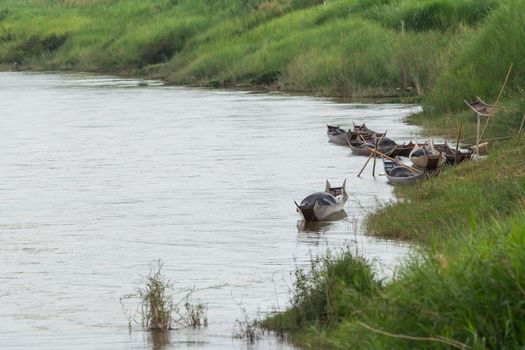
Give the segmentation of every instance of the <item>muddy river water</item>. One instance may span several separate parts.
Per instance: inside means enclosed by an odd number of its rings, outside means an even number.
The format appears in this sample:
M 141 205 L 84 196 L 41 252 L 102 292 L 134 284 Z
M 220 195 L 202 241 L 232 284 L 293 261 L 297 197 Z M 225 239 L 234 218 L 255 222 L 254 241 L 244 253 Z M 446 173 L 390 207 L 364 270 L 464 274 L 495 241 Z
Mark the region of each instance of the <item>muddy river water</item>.
M 350 155 L 350 150 L 327 142 L 326 123 L 345 125 L 365 121 L 370 128 L 388 132 L 389 137 L 401 141 L 412 139 L 418 129 L 402 123 L 404 117 L 420 109 L 414 105 L 336 103 L 329 99 L 163 86 L 160 82 L 71 74 L 0 73 L 0 322 L 0 349 L 247 349 L 245 341 L 232 339 L 235 320 L 241 317 L 241 306 L 252 317 L 286 306 L 293 268 L 307 265 L 311 255 L 322 254 L 327 248 L 348 246 L 375 260 L 379 275 L 388 277 L 410 249 L 405 244 L 366 236 L 360 226 L 367 211 L 392 198 L 392 190 L 383 176 L 372 177 L 370 167 L 360 179 L 356 177 L 366 158 Z M 130 330 L 118 298 L 132 292 L 155 258 L 164 261 L 163 273 L 179 288 L 189 287 L 204 288 L 193 297 L 208 305 L 209 327 L 200 330 L 182 329 L 172 331 L 168 339 L 156 339 L 136 326 Z M 304 229 L 293 204 L 312 192 L 323 190 L 326 178 L 337 186 L 346 178 L 350 197 L 346 209 L 348 218 Z M 293 349 L 270 336 L 249 349 Z

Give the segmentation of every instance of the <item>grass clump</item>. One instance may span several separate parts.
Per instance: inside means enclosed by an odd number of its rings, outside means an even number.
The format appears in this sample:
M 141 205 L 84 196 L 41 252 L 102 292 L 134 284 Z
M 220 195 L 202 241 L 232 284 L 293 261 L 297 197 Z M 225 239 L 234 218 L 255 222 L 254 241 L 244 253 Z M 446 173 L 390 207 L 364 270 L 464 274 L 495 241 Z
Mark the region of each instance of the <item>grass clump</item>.
M 194 304 L 191 299 L 191 295 L 197 290 L 194 288 L 185 289 L 177 293 L 182 295 L 179 300 L 175 301 L 174 298 L 176 295 L 173 283 L 165 278 L 161 271 L 163 264 L 159 259 L 150 263 L 150 270 L 148 275 L 142 278 L 142 282 L 137 288 L 135 293 L 127 295 L 121 298 L 121 302 L 124 312 L 128 318 L 130 329 L 133 322 L 138 323 L 135 319 L 137 312 L 133 313 L 126 303 L 129 300 L 137 302 L 138 312 L 141 318 L 140 323 L 143 329 L 150 331 L 164 331 L 171 330 L 175 324 L 185 327 L 191 327 L 195 328 L 206 327 L 208 323 L 207 314 L 207 305 L 200 303 Z
M 382 285 L 380 281 L 376 280 L 371 264 L 362 258 L 354 255 L 348 248 L 335 255 L 328 251 L 324 256 L 312 258 L 309 269 L 305 270 L 297 268 L 294 274 L 294 282 L 290 302 L 290 307 L 287 312 L 278 314 L 262 322 L 262 327 L 279 333 L 288 332 L 296 332 L 309 327 L 327 327 L 336 325 L 343 320 L 358 316 L 361 312 L 362 300 L 377 295 L 381 289 Z
M 251 318 L 245 308 L 241 306 L 241 319 L 236 319 L 235 324 L 233 331 L 232 337 L 235 339 L 239 339 L 244 340 L 249 344 L 253 344 L 258 340 L 262 339 L 264 331 L 261 325 L 261 321 L 255 317 L 255 319 Z

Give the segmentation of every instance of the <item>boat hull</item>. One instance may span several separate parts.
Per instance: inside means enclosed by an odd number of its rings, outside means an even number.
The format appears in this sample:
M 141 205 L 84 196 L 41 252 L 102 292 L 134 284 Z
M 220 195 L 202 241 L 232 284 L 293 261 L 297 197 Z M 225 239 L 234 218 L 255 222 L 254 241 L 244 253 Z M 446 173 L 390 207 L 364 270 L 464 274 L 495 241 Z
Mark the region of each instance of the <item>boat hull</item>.
M 371 152 L 370 148 L 374 149 L 374 146 L 364 144 L 357 146 L 350 144 L 350 146 L 352 153 L 356 155 L 368 156 L 373 152 Z M 382 147 L 378 147 L 378 151 L 384 154 L 390 154 L 395 148 L 395 144 L 394 146 Z
M 328 134 L 328 138 L 329 142 L 339 145 L 343 145 L 345 146 L 348 144 L 347 137 L 347 132 L 335 135 Z
M 415 174 L 411 176 L 405 177 L 400 177 L 387 175 L 388 182 L 393 185 L 408 184 L 412 184 L 418 181 L 418 180 L 422 180 L 425 179 L 425 174 L 426 173 L 422 172 L 419 174 Z
M 340 198 L 337 204 L 331 205 L 323 205 L 316 201 L 313 205 L 305 206 L 298 206 L 297 211 L 301 214 L 305 221 L 321 221 L 326 219 L 344 210 L 344 206 L 347 201 Z
M 384 167 L 388 182 L 393 185 L 412 184 L 419 180 L 426 179 L 426 172 L 419 172 L 404 167 L 400 165 L 399 157 L 394 160 L 389 160 L 383 159 Z

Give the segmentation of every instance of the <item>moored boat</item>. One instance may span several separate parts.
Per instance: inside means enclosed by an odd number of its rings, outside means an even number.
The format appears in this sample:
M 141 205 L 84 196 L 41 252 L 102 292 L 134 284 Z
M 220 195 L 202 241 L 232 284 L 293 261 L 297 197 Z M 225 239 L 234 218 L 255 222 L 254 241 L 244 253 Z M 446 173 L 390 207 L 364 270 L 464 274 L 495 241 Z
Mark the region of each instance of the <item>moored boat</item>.
M 384 167 L 387 178 L 389 183 L 394 185 L 399 184 L 410 184 L 414 183 L 419 180 L 427 178 L 425 171 L 417 171 L 414 169 L 410 169 L 407 167 L 402 166 L 400 161 L 398 157 L 393 160 L 388 160 L 383 158 Z
M 335 126 L 327 125 L 327 135 L 330 143 L 331 142 L 340 145 L 347 145 L 347 136 L 348 132 L 338 126 Z
M 446 162 L 446 158 L 443 153 L 435 149 L 432 139 L 430 139 L 428 145 L 422 146 L 416 143 L 411 153 L 410 151 L 409 157 L 414 165 L 415 166 L 421 169 L 425 169 L 430 170 L 436 169 L 441 166 Z
M 397 144 L 393 150 L 388 154 L 390 157 L 394 157 L 398 156 L 403 157 L 408 157 L 413 149 L 415 145 L 411 140 L 409 143 Z
M 306 221 L 321 221 L 335 214 L 344 210 L 344 206 L 348 198 L 345 187 L 346 185 L 346 179 L 340 187 L 331 187 L 330 183 L 326 180 L 325 191 L 323 192 L 319 192 L 311 194 L 303 199 L 300 204 L 295 203 L 297 207 L 297 211 L 301 214 Z
M 349 145 L 353 154 L 367 156 L 371 154 L 370 149 L 376 149 L 376 140 L 377 142 L 377 150 L 382 153 L 387 154 L 391 153 L 396 147 L 396 143 L 392 140 L 386 137 L 382 136 L 374 135 L 373 137 L 361 142 L 357 140 L 353 142 L 349 140 Z
M 445 155 L 446 159 L 446 163 L 450 165 L 457 165 L 465 160 L 469 160 L 474 152 L 472 149 L 466 150 L 468 151 L 463 151 L 458 148 L 457 152 L 446 143 L 442 144 L 434 144 L 435 149 L 441 152 Z

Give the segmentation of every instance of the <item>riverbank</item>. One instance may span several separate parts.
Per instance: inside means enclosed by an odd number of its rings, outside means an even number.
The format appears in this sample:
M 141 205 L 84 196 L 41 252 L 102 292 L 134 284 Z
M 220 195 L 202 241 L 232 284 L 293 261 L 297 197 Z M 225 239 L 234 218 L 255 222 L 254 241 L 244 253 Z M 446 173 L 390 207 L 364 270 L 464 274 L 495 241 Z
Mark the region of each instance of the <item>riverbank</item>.
M 461 121 L 467 138 L 473 139 L 475 120 L 462 101 L 477 96 L 492 102 L 496 100 L 509 65 L 514 64 L 498 110 L 487 131 L 487 138 L 511 137 L 505 141 L 494 143 L 487 161 L 465 164 L 446 170 L 437 178 L 410 188 L 397 189 L 398 200 L 383 207 L 367 220 L 370 234 L 421 242 L 420 251 L 387 283 L 379 282 L 368 262 L 347 252 L 323 258 L 312 265 L 312 271 L 298 273 L 290 310 L 265 321 L 266 328 L 290 335 L 292 340 L 308 348 L 516 348 L 524 344 L 523 287 L 525 215 L 523 209 L 525 184 L 523 140 L 514 139 L 525 109 L 521 91 L 525 68 L 521 63 L 525 53 L 525 5 L 520 1 L 431 1 L 424 3 L 408 1 L 328 1 L 327 6 L 317 6 L 315 1 L 267 1 L 244 8 L 240 2 L 173 1 L 43 1 L 44 9 L 31 2 L 8 2 L 1 22 L 0 61 L 29 69 L 77 70 L 140 75 L 164 79 L 171 83 L 221 87 L 258 87 L 303 91 L 332 96 L 423 96 L 424 113 L 408 119 L 425 127 L 426 132 L 453 138 Z

